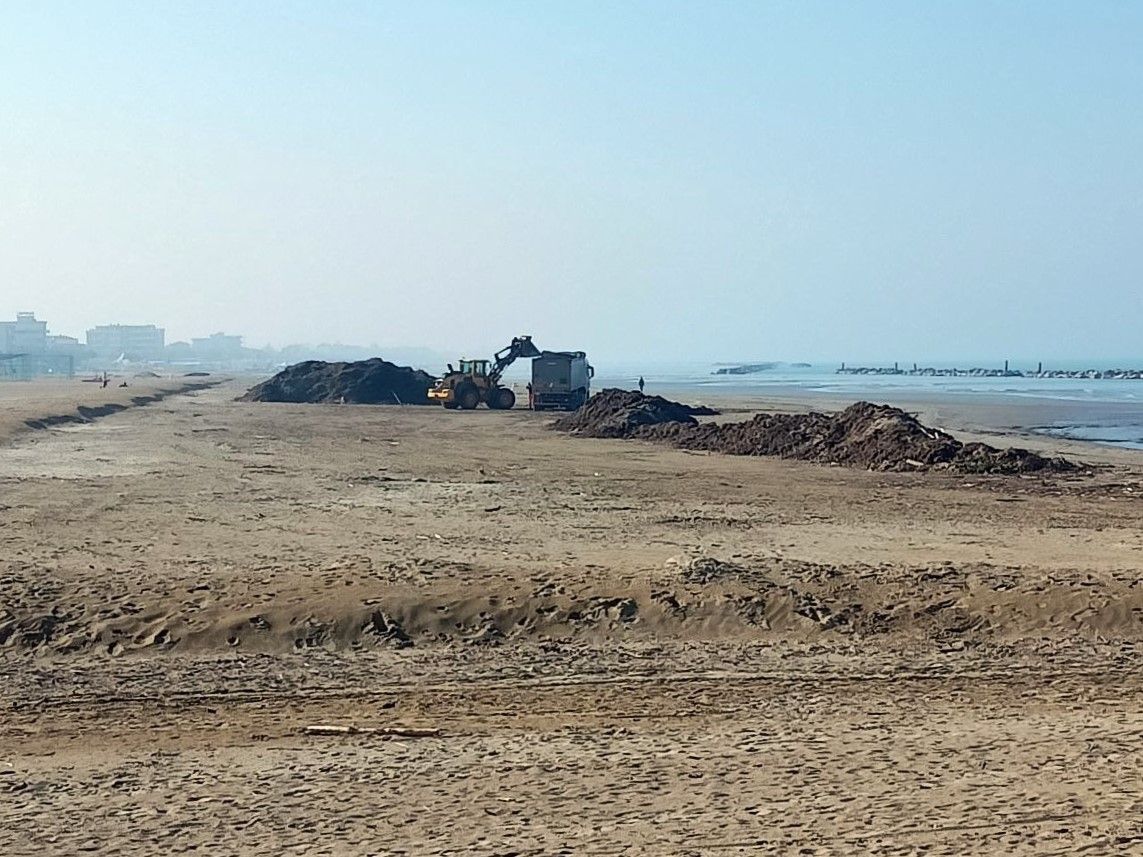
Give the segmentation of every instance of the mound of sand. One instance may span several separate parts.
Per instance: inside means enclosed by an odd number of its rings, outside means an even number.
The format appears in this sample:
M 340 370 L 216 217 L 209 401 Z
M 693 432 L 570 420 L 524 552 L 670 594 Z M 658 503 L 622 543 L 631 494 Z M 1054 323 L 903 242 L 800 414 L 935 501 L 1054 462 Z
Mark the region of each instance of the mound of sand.
M 306 403 L 333 403 L 342 401 L 353 404 L 428 404 L 427 392 L 435 379 L 424 371 L 396 365 L 379 358 L 361 361 L 343 362 L 307 361 L 292 365 L 252 388 L 242 397 L 242 401 Z
M 706 407 L 692 407 L 657 396 L 649 396 L 638 392 L 610 388 L 602 391 L 576 411 L 556 421 L 555 426 L 558 430 L 577 433 L 591 437 L 617 438 L 632 437 L 641 428 L 671 423 L 692 426 L 697 425 L 696 415 L 714 415 L 718 412 Z
M 945 432 L 925 426 L 912 415 L 891 406 L 859 402 L 836 414 L 759 414 L 749 421 L 721 424 L 696 422 L 689 407 L 669 400 L 621 391 L 605 391 L 576 412 L 554 424 L 557 429 L 591 437 L 652 439 L 682 448 L 738 455 L 763 455 L 886 471 L 938 468 L 968 473 L 1025 473 L 1045 471 L 1061 472 L 1077 469 L 1075 464 L 1060 458 L 1047 458 L 1023 449 L 1011 448 L 1002 450 L 980 443 L 965 444 Z

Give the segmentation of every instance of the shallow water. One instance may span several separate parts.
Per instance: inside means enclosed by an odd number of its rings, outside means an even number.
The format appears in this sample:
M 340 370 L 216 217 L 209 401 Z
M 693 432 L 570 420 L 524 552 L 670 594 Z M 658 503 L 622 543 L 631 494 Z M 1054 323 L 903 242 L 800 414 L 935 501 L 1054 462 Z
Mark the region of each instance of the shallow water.
M 1051 436 L 1092 442 L 1117 447 L 1143 450 L 1143 426 L 1136 422 L 1118 423 L 1109 421 L 1097 422 L 1077 423 L 1062 422 L 1047 426 L 1033 427 L 1035 432 Z

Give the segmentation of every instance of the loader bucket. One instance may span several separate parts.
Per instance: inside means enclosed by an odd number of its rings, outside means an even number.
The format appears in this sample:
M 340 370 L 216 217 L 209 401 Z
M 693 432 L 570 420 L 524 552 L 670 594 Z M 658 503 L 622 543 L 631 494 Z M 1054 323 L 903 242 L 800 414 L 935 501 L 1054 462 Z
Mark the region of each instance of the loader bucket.
M 541 351 L 533 344 L 530 335 L 516 338 L 519 354 L 521 358 L 534 358 L 540 356 Z

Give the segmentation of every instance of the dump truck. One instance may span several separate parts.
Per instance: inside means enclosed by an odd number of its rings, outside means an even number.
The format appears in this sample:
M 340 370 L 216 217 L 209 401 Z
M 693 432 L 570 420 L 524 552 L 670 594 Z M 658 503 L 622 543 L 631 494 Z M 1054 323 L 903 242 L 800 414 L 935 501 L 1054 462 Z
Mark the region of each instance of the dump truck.
M 491 360 L 477 360 L 461 359 L 456 370 L 450 363 L 446 375 L 435 381 L 427 393 L 430 402 L 439 402 L 447 409 L 473 410 L 483 401 L 491 409 L 512 409 L 516 400 L 513 390 L 500 384 L 502 374 L 516 359 L 537 357 L 542 353 L 532 342 L 531 336 L 514 337 L 509 345 L 497 352 Z
M 585 404 L 590 394 L 590 382 L 594 375 L 594 370 L 587 360 L 586 354 L 580 351 L 556 352 L 544 351 L 532 360 L 531 407 L 535 410 L 559 409 L 574 410 Z

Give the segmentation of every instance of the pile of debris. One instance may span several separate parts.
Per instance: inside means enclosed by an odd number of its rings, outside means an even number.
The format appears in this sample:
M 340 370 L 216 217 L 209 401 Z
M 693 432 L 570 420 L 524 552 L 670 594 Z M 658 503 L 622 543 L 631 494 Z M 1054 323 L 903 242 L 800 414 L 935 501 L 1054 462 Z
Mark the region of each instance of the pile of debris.
M 576 411 L 556 421 L 554 426 L 557 430 L 577 433 L 589 437 L 612 438 L 626 438 L 635 436 L 640 429 L 664 424 L 697 426 L 697 415 L 715 415 L 719 412 L 705 407 L 692 407 L 657 396 L 649 396 L 639 392 L 608 388 L 594 396 Z
M 759 414 L 749 421 L 732 423 L 698 423 L 689 407 L 657 397 L 607 389 L 576 412 L 557 422 L 554 428 L 590 437 L 639 438 L 664 442 L 680 448 L 738 455 L 764 455 L 884 471 L 943 469 L 966 473 L 1000 473 L 1065 472 L 1077 469 L 1077 465 L 1062 458 L 1048 458 L 1024 449 L 1011 448 L 1002 450 L 980 443 L 965 444 L 941 430 L 927 427 L 909 413 L 890 406 L 859 402 L 836 414 Z
M 342 362 L 307 361 L 289 366 L 267 380 L 253 387 L 242 397 L 242 401 L 310 403 L 393 404 L 428 404 L 427 392 L 435 379 L 423 371 L 397 365 L 377 358 L 362 361 Z

